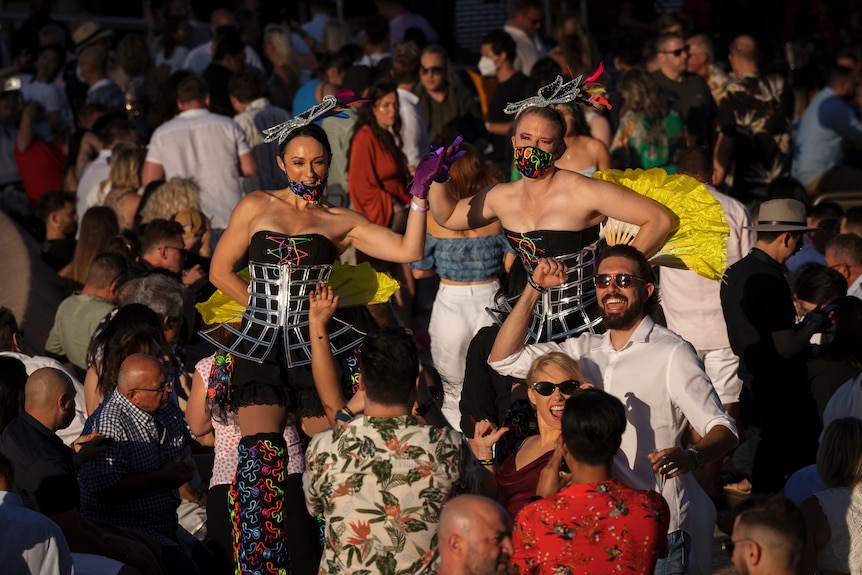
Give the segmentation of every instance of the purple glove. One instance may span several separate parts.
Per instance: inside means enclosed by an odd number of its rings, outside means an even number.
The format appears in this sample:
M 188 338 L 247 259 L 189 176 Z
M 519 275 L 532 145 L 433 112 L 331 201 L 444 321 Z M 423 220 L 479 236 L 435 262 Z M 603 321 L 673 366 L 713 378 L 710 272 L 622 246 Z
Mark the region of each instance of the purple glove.
M 441 147 L 436 150 L 422 157 L 415 171 L 413 180 L 408 187 L 408 192 L 415 197 L 419 199 L 426 199 L 432 183 L 439 172 L 446 157 L 444 148 Z
M 452 142 L 445 152 L 445 158 L 440 169 L 433 180 L 438 183 L 447 183 L 449 180 L 449 171 L 454 162 L 456 161 L 466 154 L 466 150 L 460 149 L 460 145 L 463 141 L 463 137 L 459 135 Z

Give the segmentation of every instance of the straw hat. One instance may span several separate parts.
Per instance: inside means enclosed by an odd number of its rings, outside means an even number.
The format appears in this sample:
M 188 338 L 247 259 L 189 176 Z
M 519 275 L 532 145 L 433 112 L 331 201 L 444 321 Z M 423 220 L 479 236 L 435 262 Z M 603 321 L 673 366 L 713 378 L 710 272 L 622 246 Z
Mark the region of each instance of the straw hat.
M 101 28 L 98 22 L 91 20 L 86 20 L 75 29 L 72 36 L 73 41 L 75 45 L 75 50 L 76 54 L 80 54 L 84 49 L 94 44 L 100 40 L 113 36 L 113 31 Z
M 766 201 L 760 206 L 757 225 L 744 227 L 757 231 L 772 232 L 813 231 L 820 228 L 808 226 L 806 219 L 806 209 L 804 204 L 798 200 L 785 198 Z

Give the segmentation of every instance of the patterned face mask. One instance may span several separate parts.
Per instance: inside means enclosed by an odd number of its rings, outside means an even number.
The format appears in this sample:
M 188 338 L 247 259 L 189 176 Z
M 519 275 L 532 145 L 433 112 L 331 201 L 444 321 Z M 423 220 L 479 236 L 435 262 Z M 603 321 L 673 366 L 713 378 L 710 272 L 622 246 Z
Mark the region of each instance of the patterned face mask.
M 554 166 L 555 159 L 553 154 L 532 146 L 514 148 L 514 155 L 515 165 L 519 173 L 526 178 L 539 178 L 549 173 Z
M 289 180 L 289 187 L 297 196 L 310 203 L 317 204 L 323 196 L 326 185 L 328 174 L 316 185 L 312 186 L 308 186 L 300 182 Z

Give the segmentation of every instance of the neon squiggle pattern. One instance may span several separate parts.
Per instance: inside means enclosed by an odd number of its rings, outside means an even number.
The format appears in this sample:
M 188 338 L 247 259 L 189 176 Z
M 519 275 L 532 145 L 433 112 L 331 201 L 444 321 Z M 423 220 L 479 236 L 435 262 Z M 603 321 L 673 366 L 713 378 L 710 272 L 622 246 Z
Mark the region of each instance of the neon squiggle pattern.
M 554 157 L 552 153 L 530 146 L 514 148 L 514 159 L 516 167 L 519 173 L 526 178 L 539 178 L 544 176 L 551 172 L 554 167 Z
M 522 233 L 518 235 L 509 235 L 506 237 L 516 244 L 516 248 L 519 253 L 524 266 L 528 271 L 532 272 L 533 266 L 544 254 L 545 250 L 536 246 L 536 241 L 540 240 L 540 237 L 531 238 Z
M 312 238 L 278 236 L 272 235 L 267 235 L 266 239 L 275 243 L 277 247 L 271 248 L 266 250 L 267 254 L 275 258 L 279 258 L 279 265 L 283 265 L 287 264 L 294 265 L 301 265 L 302 260 L 310 254 L 299 248 L 300 244 L 311 242 Z
M 283 575 L 289 574 L 287 541 L 284 526 L 284 492 L 286 446 L 283 437 L 278 434 L 260 434 L 243 438 L 238 447 L 239 461 L 236 477 L 230 488 L 229 501 L 234 528 L 233 532 L 235 575 Z

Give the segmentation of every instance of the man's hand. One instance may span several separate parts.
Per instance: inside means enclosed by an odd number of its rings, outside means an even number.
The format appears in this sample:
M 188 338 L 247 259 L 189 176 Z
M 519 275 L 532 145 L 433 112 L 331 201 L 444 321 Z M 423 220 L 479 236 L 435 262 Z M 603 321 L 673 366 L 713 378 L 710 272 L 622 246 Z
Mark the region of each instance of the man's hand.
M 207 274 L 200 264 L 196 264 L 192 267 L 183 271 L 182 281 L 185 287 L 189 287 L 195 284 L 201 280 L 207 278 Z
M 194 464 L 189 461 L 174 462 L 166 463 L 156 472 L 160 478 L 163 485 L 176 488 L 191 480 L 194 474 Z
M 83 435 L 74 440 L 72 444 L 72 448 L 74 452 L 74 460 L 76 465 L 82 465 L 97 458 L 110 448 L 114 443 L 113 438 L 107 437 L 97 432 L 94 432 L 87 435 Z
M 693 455 L 689 452 L 679 447 L 674 447 L 651 452 L 647 455 L 649 459 L 653 464 L 654 472 L 664 476 L 665 479 L 673 478 L 689 472 L 697 466 Z
M 541 258 L 536 265 L 532 276 L 533 282 L 545 289 L 558 286 L 564 283 L 568 278 L 567 267 L 555 258 Z

